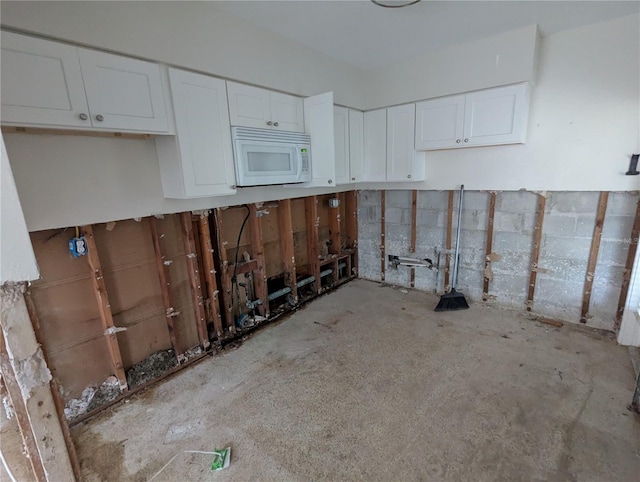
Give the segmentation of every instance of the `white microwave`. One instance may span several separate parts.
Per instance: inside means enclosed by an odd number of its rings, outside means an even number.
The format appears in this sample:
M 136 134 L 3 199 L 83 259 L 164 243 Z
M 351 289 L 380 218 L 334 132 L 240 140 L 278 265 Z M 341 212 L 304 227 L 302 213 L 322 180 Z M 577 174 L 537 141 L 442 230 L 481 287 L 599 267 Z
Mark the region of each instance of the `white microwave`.
M 242 127 L 231 127 L 234 153 L 237 186 L 251 186 L 296 183 L 311 181 L 311 168 L 310 135 L 301 133 Z

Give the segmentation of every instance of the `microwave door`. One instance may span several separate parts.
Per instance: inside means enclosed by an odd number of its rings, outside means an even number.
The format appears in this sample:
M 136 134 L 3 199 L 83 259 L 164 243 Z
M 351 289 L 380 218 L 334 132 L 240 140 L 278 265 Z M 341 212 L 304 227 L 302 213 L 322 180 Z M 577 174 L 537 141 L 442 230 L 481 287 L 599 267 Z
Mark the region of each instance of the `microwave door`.
M 252 143 L 242 145 L 242 156 L 243 176 L 246 183 L 265 184 L 274 184 L 286 182 L 295 182 L 298 176 L 298 169 L 295 157 L 295 149 L 290 146 L 277 146 L 266 144 L 260 144 Z

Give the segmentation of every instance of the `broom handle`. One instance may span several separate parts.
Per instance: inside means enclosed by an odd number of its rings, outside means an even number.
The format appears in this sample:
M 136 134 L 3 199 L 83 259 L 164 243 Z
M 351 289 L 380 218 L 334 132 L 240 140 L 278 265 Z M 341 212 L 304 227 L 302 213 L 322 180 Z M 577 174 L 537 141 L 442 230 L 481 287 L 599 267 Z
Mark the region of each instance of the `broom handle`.
M 458 219 L 456 239 L 456 243 L 454 263 L 454 269 L 452 279 L 452 289 L 455 289 L 457 285 L 458 270 L 459 250 L 459 245 L 461 230 L 461 221 L 463 201 L 464 191 L 464 185 L 461 185 L 460 191 L 460 195 L 458 215 Z

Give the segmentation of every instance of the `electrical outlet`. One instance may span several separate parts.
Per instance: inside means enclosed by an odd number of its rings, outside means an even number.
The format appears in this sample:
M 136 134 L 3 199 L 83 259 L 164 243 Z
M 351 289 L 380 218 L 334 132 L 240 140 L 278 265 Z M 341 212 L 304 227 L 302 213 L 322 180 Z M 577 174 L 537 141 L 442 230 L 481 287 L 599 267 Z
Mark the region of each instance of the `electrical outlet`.
M 86 241 L 84 236 L 80 236 L 72 238 L 69 242 L 69 250 L 73 257 L 77 258 L 81 256 L 85 256 L 87 253 L 87 248 Z

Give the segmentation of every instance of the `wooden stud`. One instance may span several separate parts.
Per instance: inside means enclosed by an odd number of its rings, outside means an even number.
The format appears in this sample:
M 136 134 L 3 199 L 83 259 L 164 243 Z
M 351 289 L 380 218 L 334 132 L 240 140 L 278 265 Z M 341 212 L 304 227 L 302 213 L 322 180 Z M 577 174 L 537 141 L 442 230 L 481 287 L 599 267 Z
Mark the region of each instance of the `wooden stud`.
M 196 251 L 195 240 L 193 230 L 192 216 L 191 212 L 180 212 L 183 240 L 191 291 L 193 307 L 198 335 L 202 349 L 206 350 L 210 345 L 208 337 L 200 276 Z
M 532 311 L 538 268 L 538 263 L 541 245 L 542 231 L 545 211 L 546 199 L 543 195 L 538 195 L 537 203 L 536 218 L 533 236 L 533 244 L 531 258 L 531 265 L 526 306 L 527 311 Z
M 81 470 L 75 447 L 68 423 L 64 412 L 65 404 L 60 393 L 60 388 L 55 377 L 52 376 L 50 387 L 56 411 L 69 457 L 72 469 L 76 480 L 78 481 L 82 480 Z M 42 333 L 38 316 L 30 291 L 27 290 L 24 294 L 25 302 L 27 309 L 34 331 L 37 343 L 40 345 L 45 363 L 51 368 L 50 360 L 48 354 L 44 338 Z
M 488 220 L 486 244 L 485 257 L 484 284 L 483 282 L 483 293 L 482 297 L 483 301 L 487 301 L 489 298 L 489 286 L 491 279 L 490 275 L 491 273 L 491 258 L 494 227 L 494 223 L 496 200 L 496 193 L 490 191 Z
M 640 230 L 640 198 L 638 202 L 633 225 L 630 236 L 630 242 L 625 267 L 616 315 L 615 324 L 615 329 L 618 330 L 620 326 L 626 305 L 631 276 L 633 269 L 633 265 L 635 260 L 639 242 Z
M 380 246 L 381 258 L 381 281 L 385 282 L 386 254 L 386 242 L 385 238 L 386 226 L 385 216 L 386 206 L 386 191 L 382 189 L 381 194 L 381 242 Z
M 352 250 L 349 276 L 357 276 L 358 264 L 358 236 L 357 191 L 349 191 L 345 193 L 345 219 L 344 221 L 346 237 L 346 247 Z
M 233 313 L 233 298 L 231 280 L 231 274 L 233 271 L 229 265 L 227 253 L 227 243 L 223 219 L 223 210 L 217 207 L 214 212 L 214 216 L 216 228 L 217 243 L 219 251 L 219 259 L 222 272 L 221 276 L 222 292 L 222 302 L 224 319 L 228 331 L 232 334 L 235 332 L 235 323 Z
M 34 476 L 38 482 L 44 482 L 48 481 L 32 428 L 26 406 L 12 366 L 8 354 L 2 330 L 0 330 L 0 373 L 13 407 L 17 422 L 23 441 L 27 456 L 30 462 Z
M 452 241 L 453 212 L 454 204 L 454 191 L 450 190 L 448 194 L 447 223 L 445 245 L 446 255 L 445 259 L 444 280 L 444 291 L 447 292 L 450 290 L 450 277 Z
M 309 274 L 315 277 L 316 293 L 321 293 L 320 265 L 318 255 L 319 226 L 318 207 L 318 201 L 316 196 L 310 196 L 305 199 L 305 215 L 306 221 L 307 243 L 309 270 Z
M 329 235 L 330 243 L 328 248 L 329 254 L 337 255 L 337 256 L 341 255 L 341 239 L 340 224 L 341 220 L 340 211 L 340 206 L 334 207 L 329 206 Z M 339 199 L 339 196 L 336 195 L 335 199 Z
M 410 253 L 415 253 L 416 248 L 417 236 L 417 198 L 418 194 L 417 190 L 412 190 L 412 199 L 411 222 L 411 234 L 409 250 Z M 415 268 L 411 266 L 410 271 L 410 284 L 411 288 L 415 288 Z
M 589 256 L 583 291 L 583 296 L 580 323 L 586 323 L 589 309 L 593 284 L 599 251 L 603 226 L 605 218 L 609 193 L 605 191 L 600 193 L 598 206 Z
M 249 218 L 252 258 L 256 259 L 258 263 L 258 268 L 254 273 L 254 289 L 256 297 L 262 300 L 262 304 L 258 305 L 258 311 L 261 316 L 269 318 L 269 309 L 268 292 L 266 276 L 266 271 L 264 255 L 264 248 L 261 218 L 262 213 L 258 211 L 256 204 L 249 204 L 250 213 Z
M 92 271 L 92 282 L 104 331 L 105 338 L 110 352 L 113 370 L 115 375 L 119 382 L 121 391 L 128 390 L 128 387 L 117 336 L 117 330 L 114 324 L 109 301 L 98 252 L 91 225 L 85 225 L 81 229 L 84 235 L 87 247 L 87 257 L 89 265 Z
M 280 241 L 282 252 L 283 267 L 282 267 L 285 279 L 285 285 L 292 289 L 291 294 L 295 303 L 298 303 L 296 264 L 294 250 L 294 242 L 291 207 L 291 199 L 280 200 L 278 214 Z
M 219 293 L 216 280 L 213 255 L 214 250 L 212 245 L 209 221 L 209 212 L 207 211 L 199 215 L 198 223 L 204 268 L 204 274 L 208 298 L 209 313 L 212 318 L 217 339 L 221 340 L 223 333 L 222 325 L 219 307 L 219 301 L 218 297 Z
M 165 264 L 166 260 L 166 254 L 162 240 L 163 235 L 159 235 L 157 219 L 153 216 L 148 217 L 155 254 L 156 268 L 158 273 L 165 316 L 171 344 L 179 363 L 182 363 L 187 360 L 181 347 L 179 332 L 176 328 L 174 321 L 180 314 L 176 311 L 171 289 L 171 280 L 169 264 Z

